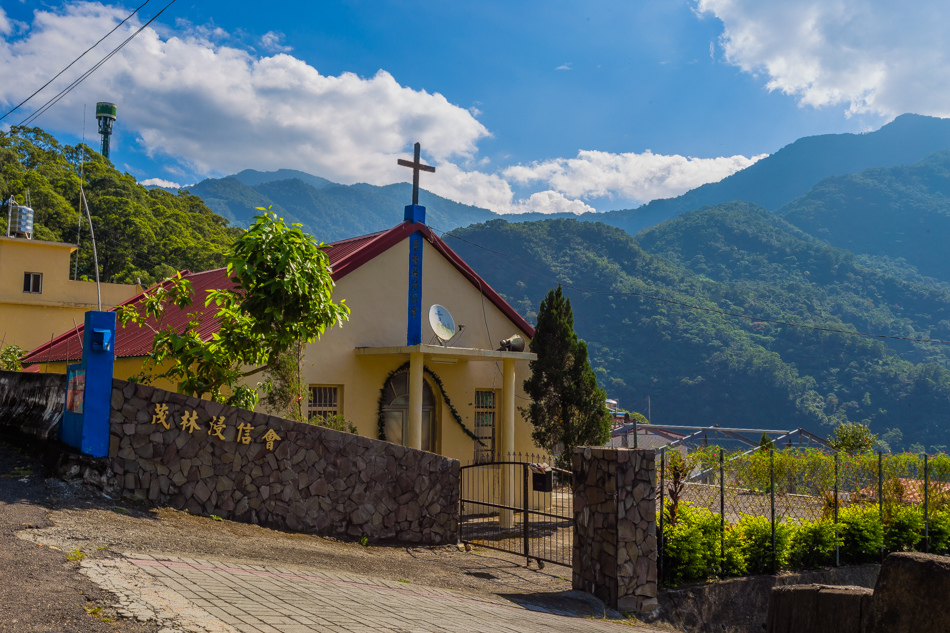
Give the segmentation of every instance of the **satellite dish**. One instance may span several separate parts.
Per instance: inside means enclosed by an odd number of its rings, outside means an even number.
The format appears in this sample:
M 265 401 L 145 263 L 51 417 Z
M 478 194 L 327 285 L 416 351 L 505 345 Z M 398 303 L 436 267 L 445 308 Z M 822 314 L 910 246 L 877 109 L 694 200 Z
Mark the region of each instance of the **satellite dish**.
M 430 307 L 429 314 L 429 322 L 432 329 L 436 336 L 440 339 L 440 343 L 444 343 L 454 337 L 456 333 L 456 328 L 454 320 L 448 310 L 445 307 L 435 304 Z

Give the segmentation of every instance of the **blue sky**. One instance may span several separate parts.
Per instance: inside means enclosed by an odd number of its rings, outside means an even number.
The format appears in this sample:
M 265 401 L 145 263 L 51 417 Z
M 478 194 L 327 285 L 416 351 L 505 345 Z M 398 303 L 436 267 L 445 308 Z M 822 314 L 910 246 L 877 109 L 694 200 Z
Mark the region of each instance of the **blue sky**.
M 72 143 L 81 135 L 83 105 L 111 99 L 119 106 L 112 160 L 141 181 L 156 179 L 183 184 L 244 169 L 296 168 L 340 182 L 386 184 L 410 176 L 394 164 L 420 140 L 425 158 L 440 169 L 422 185 L 438 194 L 505 212 L 628 208 L 727 176 L 804 135 L 874 130 L 903 111 L 942 116 L 950 115 L 950 74 L 946 58 L 950 20 L 936 1 L 899 8 L 881 0 L 662 0 L 418 2 L 388 1 L 262 3 L 178 0 L 152 26 L 34 123 Z M 5 111 L 39 87 L 141 3 L 9 1 L 0 10 L 0 99 Z M 2 122 L 16 124 L 156 13 L 168 0 L 154 1 L 27 106 Z M 86 124 L 87 138 L 96 141 L 91 113 Z

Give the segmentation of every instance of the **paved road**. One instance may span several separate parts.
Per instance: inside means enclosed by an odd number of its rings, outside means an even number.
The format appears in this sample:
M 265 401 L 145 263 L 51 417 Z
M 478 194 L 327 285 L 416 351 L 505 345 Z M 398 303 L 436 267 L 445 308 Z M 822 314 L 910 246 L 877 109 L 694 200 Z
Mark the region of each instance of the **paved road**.
M 487 598 L 446 590 L 357 576 L 280 568 L 136 554 L 122 559 L 84 562 L 82 570 L 101 586 L 119 595 L 123 614 L 143 620 L 156 619 L 166 627 L 163 631 L 186 631 L 198 633 L 285 633 L 389 631 L 399 633 L 434 632 L 536 633 L 553 631 L 635 633 L 651 633 L 650 629 L 629 627 L 610 622 L 526 609 L 501 598 Z

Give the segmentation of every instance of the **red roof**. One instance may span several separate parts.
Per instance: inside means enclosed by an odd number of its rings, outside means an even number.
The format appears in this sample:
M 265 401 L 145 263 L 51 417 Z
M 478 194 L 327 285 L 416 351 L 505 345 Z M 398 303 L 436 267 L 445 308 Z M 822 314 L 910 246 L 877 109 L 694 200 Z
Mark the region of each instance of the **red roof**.
M 325 246 L 332 268 L 333 279 L 337 281 L 408 237 L 417 231 L 497 307 L 529 338 L 534 337 L 534 329 L 449 247 L 425 225 L 405 222 L 389 230 L 339 241 Z M 49 362 L 81 360 L 83 326 L 79 325 L 32 351 L 22 360 L 26 364 Z M 115 350 L 117 358 L 146 356 L 152 349 L 153 332 L 147 327 L 128 326 L 124 328 L 120 326 L 116 334 Z M 190 320 L 190 314 L 196 314 L 200 322 L 199 331 L 207 341 L 218 329 L 218 322 L 212 317 L 217 308 L 214 304 L 206 308 L 199 301 L 186 312 L 170 306 L 167 310 L 163 326 L 184 327 Z M 233 283 L 227 276 L 225 268 L 195 273 L 182 272 L 182 276 L 193 284 L 194 297 L 203 297 L 208 289 L 233 287 Z M 142 293 L 126 301 L 123 305 L 137 303 L 143 299 Z M 155 328 L 155 320 L 148 318 L 148 324 Z

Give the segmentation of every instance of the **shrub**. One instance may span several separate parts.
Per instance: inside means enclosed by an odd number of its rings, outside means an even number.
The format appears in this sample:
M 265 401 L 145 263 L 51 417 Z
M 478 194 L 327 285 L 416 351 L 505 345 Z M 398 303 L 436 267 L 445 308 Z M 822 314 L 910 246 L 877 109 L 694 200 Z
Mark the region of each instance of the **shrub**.
M 704 579 L 717 570 L 720 548 L 719 540 L 720 528 L 720 517 L 705 508 L 698 508 L 682 500 L 678 505 L 676 523 L 671 525 L 669 521 L 672 508 L 668 501 L 664 508 L 664 546 L 663 557 L 664 579 L 667 584 L 676 584 Z
M 748 556 L 742 538 L 742 533 L 735 525 L 730 525 L 726 527 L 725 538 L 725 555 L 721 565 L 721 574 L 724 576 L 738 576 L 745 575 L 748 571 Z
M 766 517 L 745 515 L 734 527 L 740 532 L 740 538 L 747 563 L 747 572 L 751 574 L 772 573 L 772 528 L 770 520 Z M 792 530 L 788 523 L 777 522 L 775 528 L 775 560 L 776 568 L 785 568 L 788 563 L 788 545 Z
M 839 526 L 841 541 L 841 556 L 844 562 L 853 563 L 873 562 L 879 559 L 880 550 L 883 545 L 883 528 L 880 522 L 878 508 L 872 505 L 856 505 L 840 509 L 839 514 Z
M 840 541 L 835 533 L 835 523 L 827 520 L 815 520 L 792 524 L 792 532 L 789 542 L 788 563 L 793 568 L 812 568 L 832 563 L 836 544 Z
M 950 509 L 939 509 L 930 512 L 929 523 L 930 549 L 931 553 L 937 553 L 946 554 L 950 548 Z
M 887 509 L 885 516 L 883 535 L 885 550 L 889 552 L 913 550 L 922 539 L 924 524 L 922 512 L 920 508 L 912 506 L 895 505 Z

